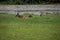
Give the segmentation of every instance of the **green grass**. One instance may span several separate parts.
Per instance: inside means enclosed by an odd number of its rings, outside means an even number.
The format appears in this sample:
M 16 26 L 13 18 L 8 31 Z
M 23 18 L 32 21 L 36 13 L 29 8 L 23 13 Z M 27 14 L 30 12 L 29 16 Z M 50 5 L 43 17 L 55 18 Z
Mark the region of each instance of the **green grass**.
M 35 15 L 34 14 L 32 18 L 30 18 L 24 19 L 15 17 L 15 15 L 11 14 L 0 14 L 0 40 L 60 40 L 60 14 L 58 15 L 54 14 L 50 14 L 43 16 L 40 17 L 40 16 Z

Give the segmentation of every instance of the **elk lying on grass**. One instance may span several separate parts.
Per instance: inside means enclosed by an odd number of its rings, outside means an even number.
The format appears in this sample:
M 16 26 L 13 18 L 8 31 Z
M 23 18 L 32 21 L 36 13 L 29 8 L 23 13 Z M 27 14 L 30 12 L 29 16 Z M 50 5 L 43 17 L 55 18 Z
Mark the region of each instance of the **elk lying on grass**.
M 16 17 L 21 18 L 28 18 L 32 17 L 32 15 L 26 16 L 19 15 L 19 13 L 17 13 Z

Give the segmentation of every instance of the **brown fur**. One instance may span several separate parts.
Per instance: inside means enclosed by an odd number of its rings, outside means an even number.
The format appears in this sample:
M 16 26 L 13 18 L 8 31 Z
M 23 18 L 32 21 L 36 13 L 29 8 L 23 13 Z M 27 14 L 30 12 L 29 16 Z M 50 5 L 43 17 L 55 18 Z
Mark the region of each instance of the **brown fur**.
M 16 17 L 23 18 L 28 18 L 28 16 L 24 16 L 20 15 Z
M 28 18 L 32 17 L 32 15 L 26 16 L 19 15 L 19 13 L 17 13 L 16 17 L 21 18 Z

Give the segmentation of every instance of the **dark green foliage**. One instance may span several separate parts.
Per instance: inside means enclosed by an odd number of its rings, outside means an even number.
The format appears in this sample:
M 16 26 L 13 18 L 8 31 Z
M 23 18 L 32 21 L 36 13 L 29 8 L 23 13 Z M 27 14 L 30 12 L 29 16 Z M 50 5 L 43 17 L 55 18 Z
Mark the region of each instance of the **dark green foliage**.
M 60 3 L 60 0 L 0 0 L 0 4 L 4 4 L 5 1 L 7 5 L 8 4 L 19 4 L 17 5 L 22 4 L 55 4 Z

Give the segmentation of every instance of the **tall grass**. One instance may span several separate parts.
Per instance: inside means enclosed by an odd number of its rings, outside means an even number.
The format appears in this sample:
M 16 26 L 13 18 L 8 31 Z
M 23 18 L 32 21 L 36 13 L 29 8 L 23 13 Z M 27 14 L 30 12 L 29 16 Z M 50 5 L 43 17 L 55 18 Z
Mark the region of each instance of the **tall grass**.
M 39 16 L 33 15 L 33 17 L 31 18 L 24 19 L 16 17 L 14 16 L 16 15 L 8 14 L 0 14 L 0 40 L 60 40 L 60 15 L 52 14 L 45 15 L 43 16 Z

